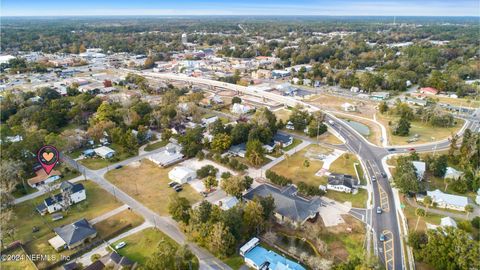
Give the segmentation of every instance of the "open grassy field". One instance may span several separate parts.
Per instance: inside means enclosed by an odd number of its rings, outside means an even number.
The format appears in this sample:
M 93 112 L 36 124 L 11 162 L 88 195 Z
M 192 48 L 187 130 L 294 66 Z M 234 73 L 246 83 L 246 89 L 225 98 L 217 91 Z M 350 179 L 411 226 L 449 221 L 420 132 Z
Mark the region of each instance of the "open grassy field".
M 235 255 L 227 258 L 222 261 L 233 269 L 236 270 L 240 269 L 245 263 L 244 260 L 244 258 L 239 255 Z
M 15 270 L 19 269 L 28 270 L 36 270 L 35 266 L 34 265 L 26 256 L 26 254 L 23 249 L 19 248 L 4 254 L 1 255 L 4 256 L 5 260 L 1 262 L 0 267 L 3 270 Z
M 284 151 L 288 151 L 294 148 L 303 142 L 302 141 L 302 140 L 295 138 L 293 138 L 293 140 L 292 144 L 288 146 L 283 148 L 282 150 Z
M 326 109 L 332 111 L 344 112 L 341 105 L 345 103 L 349 103 L 357 106 L 357 112 L 349 112 L 349 113 L 361 116 L 363 117 L 372 118 L 376 111 L 375 107 L 376 107 L 377 103 L 369 100 L 363 100 L 359 101 L 353 98 L 341 97 L 340 96 L 323 93 L 321 94 L 315 95 L 310 98 L 307 103 L 317 106 L 322 109 Z
M 146 151 L 152 151 L 158 149 L 158 148 L 166 146 L 168 144 L 168 140 L 166 141 L 160 140 L 162 141 L 159 141 L 154 143 L 150 143 L 143 149 Z
M 331 149 L 322 147 L 317 145 L 310 145 L 305 148 L 290 156 L 289 158 L 282 161 L 278 164 L 274 166 L 271 170 L 278 174 L 291 179 L 295 183 L 302 181 L 308 184 L 315 185 L 323 184 L 325 180 L 318 176 L 315 176 L 315 173 L 321 169 L 323 164 L 321 160 L 315 158 L 315 154 L 318 157 L 319 154 L 326 154 L 332 151 Z M 308 168 L 303 166 L 305 160 L 309 160 L 310 164 Z
M 63 219 L 56 221 L 51 221 L 51 216 L 48 214 L 42 217 L 34 208 L 41 203 L 48 195 L 33 199 L 14 206 L 13 209 L 16 217 L 13 221 L 17 229 L 15 239 L 7 239 L 7 242 L 18 240 L 25 242 L 29 240 L 39 238 L 53 231 L 52 229 L 61 225 L 68 224 L 81 218 L 92 219 L 96 217 L 120 206 L 122 203 L 116 202 L 114 197 L 93 182 L 89 181 L 84 181 L 81 183 L 85 186 L 87 199 L 84 201 L 70 207 L 69 211 L 61 213 L 64 217 Z M 32 228 L 35 226 L 40 229 L 38 232 L 32 233 Z
M 463 125 L 464 121 L 460 119 L 456 119 L 456 124 L 452 127 L 445 128 L 439 127 L 433 127 L 428 124 L 417 121 L 411 121 L 410 135 L 405 137 L 393 135 L 393 125 L 398 119 L 398 117 L 386 115 L 378 115 L 377 119 L 386 127 L 389 139 L 389 145 L 402 145 L 411 144 L 407 140 L 417 134 L 419 135 L 418 141 L 412 143 L 415 144 L 427 143 L 429 142 L 442 140 L 451 137 L 451 135 L 456 133 Z M 389 121 L 393 124 L 389 125 Z
M 104 159 L 99 157 L 87 158 L 80 160 L 79 159 L 79 163 L 89 168 L 90 169 L 95 170 L 103 168 L 109 165 L 114 164 L 118 162 L 126 159 L 133 156 L 129 154 L 122 151 L 118 151 L 118 149 L 122 149 L 114 144 L 107 146 L 113 149 L 117 152 L 115 156 L 113 158 L 109 159 Z
M 355 168 L 354 169 L 354 164 L 359 162 L 357 158 L 354 154 L 350 153 L 345 153 L 342 155 L 333 162 L 330 166 L 329 171 L 333 173 L 338 173 L 351 175 L 355 177 L 356 177 Z
M 108 180 L 127 193 L 141 202 L 147 207 L 161 215 L 168 215 L 168 197 L 176 192 L 167 185 L 171 181 L 168 177 L 168 172 L 174 168 L 162 168 L 159 166 L 148 160 L 145 159 L 140 161 L 123 167 L 123 168 L 109 171 L 106 175 L 107 180 Z M 187 184 L 183 186 L 183 191 L 179 192 L 179 195 L 188 199 L 192 204 L 201 200 L 201 195 L 194 190 L 190 185 Z
M 284 108 L 274 111 L 274 113 L 277 118 L 277 120 L 281 120 L 285 123 L 289 121 L 288 120 L 291 114 L 291 110 L 290 110 Z
M 319 136 L 319 142 L 321 142 L 333 144 L 343 144 L 343 142 L 338 138 L 336 136 L 329 132 L 327 132 Z
M 121 212 L 102 221 L 95 224 L 94 227 L 97 231 L 99 236 L 106 240 L 110 239 L 121 233 L 134 227 L 138 226 L 143 223 L 144 219 L 140 216 L 134 212 L 130 210 L 125 210 Z M 129 225 L 132 227 L 127 227 Z
M 473 108 L 479 108 L 480 106 L 480 99 L 477 97 L 476 101 L 475 99 L 457 98 L 444 97 L 440 96 L 435 96 L 434 99 L 438 100 L 438 102 L 444 103 L 456 106 L 468 107 Z
M 363 208 L 364 208 L 368 197 L 367 191 L 363 189 L 359 189 L 357 194 L 353 194 L 328 190 L 325 196 L 336 201 L 341 202 L 347 202 L 347 201 L 352 203 L 352 207 Z
M 174 240 L 170 238 L 159 230 L 153 228 L 149 228 L 128 236 L 120 240 L 113 244 L 113 247 L 120 242 L 125 241 L 127 246 L 117 251 L 120 255 L 125 256 L 143 266 L 148 259 L 155 251 L 157 246 L 162 242 L 167 242 L 172 244 L 178 247 L 179 245 Z
M 409 231 L 414 231 L 415 229 L 416 224 L 417 220 L 417 215 L 416 217 L 415 212 L 416 208 L 411 206 L 402 198 L 401 199 L 401 203 L 406 206 L 403 209 L 404 214 L 407 219 L 408 227 Z M 417 231 L 425 231 L 426 229 L 426 223 L 434 224 L 435 225 L 439 225 L 440 223 L 440 219 L 444 217 L 445 216 L 438 215 L 430 212 L 429 211 L 425 217 L 420 217 L 420 219 L 418 224 Z

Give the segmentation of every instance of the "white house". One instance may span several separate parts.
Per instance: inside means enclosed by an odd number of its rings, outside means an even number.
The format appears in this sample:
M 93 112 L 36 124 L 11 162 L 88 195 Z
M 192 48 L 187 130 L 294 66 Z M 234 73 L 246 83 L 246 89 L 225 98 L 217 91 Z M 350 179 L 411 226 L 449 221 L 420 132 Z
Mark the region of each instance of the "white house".
M 115 150 L 112 149 L 106 146 L 102 146 L 94 149 L 96 155 L 97 155 L 105 159 L 112 158 L 115 154 Z
M 443 192 L 437 189 L 438 190 L 432 191 L 427 191 L 427 195 L 431 197 L 433 202 L 437 204 L 437 207 L 442 208 L 446 208 L 461 211 L 465 211 L 465 208 L 468 204 L 468 198 L 464 196 L 461 196 L 443 193 Z M 419 201 L 423 201 L 424 197 L 418 197 L 417 200 Z
M 164 167 L 166 167 L 182 160 L 184 156 L 181 152 L 182 148 L 179 144 L 170 143 L 165 146 L 164 150 L 158 153 L 150 155 L 148 159 L 158 165 Z
M 213 123 L 217 120 L 220 119 L 216 116 L 209 116 L 211 117 L 206 117 L 201 119 L 203 125 L 207 126 Z
M 440 226 L 445 228 L 446 227 L 453 227 L 457 228 L 457 224 L 456 224 L 455 220 L 450 217 L 445 217 L 441 219 L 441 221 Z
M 237 114 L 245 114 L 255 109 L 251 106 L 238 103 L 236 103 L 232 105 L 231 112 Z
M 331 174 L 328 178 L 327 190 L 332 190 L 340 192 L 350 193 L 354 190 L 355 186 L 355 180 L 351 175 L 335 174 Z
M 463 174 L 463 172 L 457 170 L 451 167 L 447 167 L 444 177 L 446 179 L 451 179 L 456 180 L 462 176 Z
M 356 111 L 356 106 L 352 104 L 345 102 L 347 103 L 343 103 L 341 106 L 343 110 L 347 112 L 351 112 Z
M 79 183 L 74 184 L 68 181 L 64 181 L 66 182 L 61 183 L 60 188 L 61 192 L 51 197 L 46 198 L 43 203 L 37 206 L 36 209 L 42 216 L 48 212 L 49 214 L 62 210 L 63 208 L 80 202 L 86 200 L 86 192 L 83 184 Z
M 422 180 L 424 178 L 424 174 L 426 170 L 426 166 L 425 162 L 417 161 L 412 161 L 413 165 L 415 168 L 415 170 L 418 180 Z
M 184 184 L 196 178 L 196 172 L 193 170 L 189 168 L 181 166 L 177 166 L 172 169 L 168 174 L 168 175 L 171 180 L 181 184 Z

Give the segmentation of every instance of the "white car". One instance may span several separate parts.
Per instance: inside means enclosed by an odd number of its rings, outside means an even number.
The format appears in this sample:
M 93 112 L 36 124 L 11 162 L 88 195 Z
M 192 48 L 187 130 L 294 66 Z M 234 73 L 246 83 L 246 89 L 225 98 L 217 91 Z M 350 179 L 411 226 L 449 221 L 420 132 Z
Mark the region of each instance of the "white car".
M 126 246 L 126 242 L 123 241 L 119 243 L 115 246 L 115 250 L 116 248 L 117 250 L 122 248 Z

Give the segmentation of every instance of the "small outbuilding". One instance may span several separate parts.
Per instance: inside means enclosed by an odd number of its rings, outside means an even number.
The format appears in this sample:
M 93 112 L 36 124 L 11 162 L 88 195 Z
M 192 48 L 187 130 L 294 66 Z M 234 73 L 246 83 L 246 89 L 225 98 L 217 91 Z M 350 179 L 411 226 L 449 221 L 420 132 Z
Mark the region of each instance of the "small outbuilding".
M 97 155 L 105 159 L 107 159 L 111 158 L 115 155 L 116 151 L 106 146 L 102 146 L 94 149 L 96 155 Z
M 172 169 L 168 174 L 168 175 L 171 180 L 181 184 L 184 184 L 196 178 L 196 172 L 193 170 L 189 168 L 181 166 L 177 166 Z

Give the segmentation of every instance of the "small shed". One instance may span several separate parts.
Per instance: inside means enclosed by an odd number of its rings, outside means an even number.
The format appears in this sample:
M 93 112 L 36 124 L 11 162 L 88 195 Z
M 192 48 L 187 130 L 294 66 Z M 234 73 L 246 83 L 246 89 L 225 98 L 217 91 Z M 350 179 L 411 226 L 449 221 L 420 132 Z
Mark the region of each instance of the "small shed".
M 178 166 L 174 168 L 168 173 L 168 175 L 171 180 L 181 184 L 184 184 L 196 178 L 196 172 L 193 170 L 189 168 L 181 166 Z

